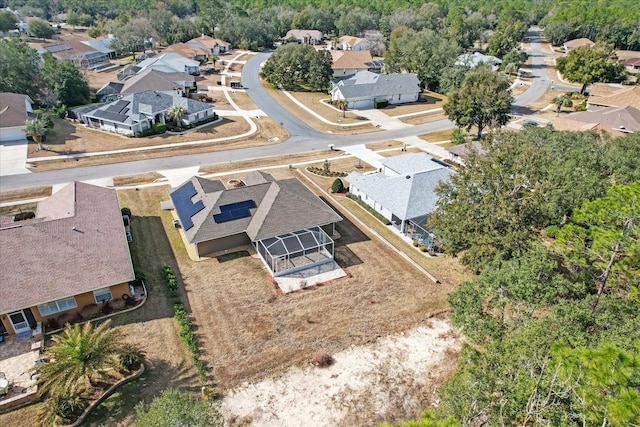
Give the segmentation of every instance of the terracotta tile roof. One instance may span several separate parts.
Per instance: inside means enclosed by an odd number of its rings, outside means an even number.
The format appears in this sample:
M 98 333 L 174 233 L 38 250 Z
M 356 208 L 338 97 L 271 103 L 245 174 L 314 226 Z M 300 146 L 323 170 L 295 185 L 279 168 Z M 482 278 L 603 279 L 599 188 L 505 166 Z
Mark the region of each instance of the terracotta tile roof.
M 27 95 L 3 92 L 0 95 L 0 128 L 22 126 L 29 117 L 26 108 L 26 100 L 32 101 Z
M 623 88 L 616 92 L 605 96 L 598 96 L 593 94 L 589 97 L 588 102 L 591 105 L 615 107 L 631 106 L 640 109 L 640 86 L 634 86 L 629 88 Z
M 117 197 L 115 190 L 75 182 L 68 185 L 39 204 L 36 217 L 39 221 L 16 222 L 0 228 L 0 245 L 3 255 L 0 259 L 0 314 L 134 280 L 134 274 Z
M 328 224 L 342 220 L 340 216 L 336 213 L 296 178 L 273 180 L 272 175 L 261 173 L 253 173 L 244 181 L 252 184 L 236 188 L 219 190 L 217 185 L 210 186 L 204 185 L 205 179 L 195 177 L 176 188 L 169 190 L 169 195 L 176 193 L 185 185 L 191 183 L 198 193 L 192 197 L 192 204 L 201 199 L 205 207 L 191 217 L 194 226 L 184 231 L 189 243 L 202 242 L 245 232 L 254 241 L 319 225 Z M 257 207 L 251 209 L 251 216 L 217 224 L 212 216 L 221 212 L 220 206 L 241 202 L 252 199 Z
M 355 51 L 351 50 L 347 51 L 341 50 L 331 51 L 333 61 L 332 66 L 333 69 L 363 69 L 367 70 L 369 67 L 368 63 L 372 62 L 373 60 L 370 52 L 366 50 L 364 51 Z

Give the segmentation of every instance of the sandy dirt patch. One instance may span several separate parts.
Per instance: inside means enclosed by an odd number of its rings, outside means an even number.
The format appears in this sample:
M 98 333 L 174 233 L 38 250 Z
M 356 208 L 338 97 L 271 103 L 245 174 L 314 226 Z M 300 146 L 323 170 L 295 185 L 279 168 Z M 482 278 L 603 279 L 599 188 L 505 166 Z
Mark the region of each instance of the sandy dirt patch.
M 421 326 L 405 333 L 380 338 L 373 344 L 351 348 L 333 355 L 334 362 L 329 368 L 318 368 L 311 366 L 304 368 L 294 367 L 280 376 L 253 383 L 246 383 L 229 392 L 222 405 L 222 412 L 229 425 L 274 427 L 308 425 L 321 426 L 373 425 L 385 421 L 394 421 L 416 416 L 427 407 L 433 406 L 436 402 L 435 389 L 454 367 L 462 341 L 447 321 L 440 319 L 430 319 Z

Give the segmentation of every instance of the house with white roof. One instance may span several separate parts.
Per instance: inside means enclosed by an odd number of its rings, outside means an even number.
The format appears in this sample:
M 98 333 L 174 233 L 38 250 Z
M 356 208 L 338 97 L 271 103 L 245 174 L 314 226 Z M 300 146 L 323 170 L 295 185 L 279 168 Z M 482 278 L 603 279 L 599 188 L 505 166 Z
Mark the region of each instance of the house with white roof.
M 288 31 L 283 39 L 285 42 L 291 39 L 296 39 L 298 43 L 314 45 L 321 44 L 323 39 L 323 34 L 320 30 L 298 29 L 293 29 Z
M 416 102 L 421 91 L 420 87 L 420 83 L 415 73 L 378 74 L 367 71 L 360 71 L 351 77 L 346 79 L 341 80 L 332 87 L 331 91 L 332 101 L 341 100 L 347 100 L 349 109 L 367 109 L 374 108 L 377 101 L 388 101 L 389 104 L 396 104 Z
M 370 49 L 370 42 L 364 38 L 346 35 L 339 38 L 339 41 L 335 47 L 343 50 L 347 50 L 362 51 Z
M 151 69 L 164 72 L 180 72 L 194 75 L 198 73 L 199 71 L 200 62 L 192 59 L 187 58 L 176 52 L 169 52 L 146 59 L 137 64 L 140 70 Z
M 364 174 L 352 172 L 345 178 L 349 184 L 349 191 L 388 220 L 403 233 L 409 235 L 413 238 L 421 238 L 425 241 L 431 234 L 426 227 L 428 215 L 435 210 L 438 197 L 434 190 L 440 182 L 447 181 L 454 172 L 447 164 L 433 158 L 425 153 L 410 153 L 387 158 L 381 161 L 383 166 L 380 172 Z
M 199 37 L 190 40 L 185 43 L 190 46 L 203 48 L 207 50 L 210 54 L 218 55 L 226 53 L 230 51 L 231 45 L 226 41 L 203 34 Z
M 493 71 L 497 71 L 500 67 L 502 60 L 494 56 L 489 55 L 485 55 L 479 52 L 472 53 L 468 53 L 460 55 L 457 58 L 455 65 L 467 66 L 471 68 L 475 68 L 481 64 L 489 64 Z

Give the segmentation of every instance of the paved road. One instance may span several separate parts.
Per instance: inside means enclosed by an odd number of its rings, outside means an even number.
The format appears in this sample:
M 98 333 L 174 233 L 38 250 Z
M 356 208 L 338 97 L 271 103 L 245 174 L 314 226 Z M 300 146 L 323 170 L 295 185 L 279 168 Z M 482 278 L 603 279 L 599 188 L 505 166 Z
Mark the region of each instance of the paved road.
M 222 163 L 304 152 L 315 150 L 326 150 L 329 143 L 338 148 L 351 145 L 396 139 L 428 133 L 451 128 L 454 124 L 447 119 L 411 127 L 356 135 L 341 136 L 322 133 L 311 128 L 273 100 L 261 86 L 258 79 L 259 64 L 270 54 L 263 53 L 254 56 L 243 66 L 242 83 L 248 88 L 247 92 L 258 106 L 276 122 L 282 123 L 292 136 L 281 144 L 191 155 L 169 157 L 96 166 L 71 168 L 60 170 L 4 176 L 0 179 L 0 191 L 64 183 L 76 180 L 86 181 L 118 176 L 203 165 Z M 540 48 L 538 30 L 532 27 L 528 34 L 534 41 L 531 53 L 534 57 L 534 75 L 539 76 L 540 82 L 534 82 L 528 90 L 516 98 L 515 105 L 525 105 L 539 98 L 547 88 L 548 82 L 544 83 L 545 76 L 543 54 Z
M 544 60 L 545 56 L 540 44 L 540 29 L 535 26 L 528 29 L 525 37 L 530 43 L 531 48 L 528 55 L 532 58 L 532 75 L 533 81 L 529 88 L 523 93 L 516 98 L 512 106 L 512 110 L 517 110 L 530 104 L 542 96 L 549 87 L 550 83 L 547 77 Z

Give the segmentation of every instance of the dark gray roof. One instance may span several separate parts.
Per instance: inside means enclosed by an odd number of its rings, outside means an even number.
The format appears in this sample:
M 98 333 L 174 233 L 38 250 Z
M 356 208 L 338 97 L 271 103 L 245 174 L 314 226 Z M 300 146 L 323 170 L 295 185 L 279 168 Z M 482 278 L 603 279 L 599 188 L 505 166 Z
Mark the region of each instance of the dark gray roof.
M 193 227 L 184 232 L 190 244 L 242 233 L 246 233 L 252 241 L 256 241 L 275 236 L 316 226 L 333 223 L 341 220 L 340 216 L 296 178 L 270 181 L 271 175 L 260 173 L 265 181 L 237 188 L 218 190 L 220 184 L 206 184 L 207 179 L 195 177 L 189 180 L 197 190 L 197 194 L 192 200 L 202 200 L 206 207 L 192 216 Z M 221 223 L 215 223 L 213 215 L 221 213 L 220 206 L 241 202 L 253 199 L 257 207 L 250 209 L 251 216 Z M 258 175 L 254 172 L 247 180 L 257 179 Z M 180 189 L 182 186 L 168 191 L 170 195 Z
M 121 91 L 124 85 L 124 83 L 118 82 L 108 82 L 99 89 L 96 93 L 96 95 L 104 95 L 117 94 L 121 93 Z
M 115 122 L 129 125 L 138 122 L 143 119 L 165 111 L 174 105 L 182 105 L 186 110 L 187 114 L 192 114 L 211 109 L 211 105 L 187 98 L 155 91 L 145 91 L 124 96 L 119 100 L 104 105 L 90 112 L 84 114 L 85 117 L 91 117 L 100 118 Z M 144 106 L 144 112 L 141 111 L 141 106 Z
M 412 73 L 398 74 L 378 74 L 367 72 L 367 78 L 360 82 L 359 75 L 364 72 L 360 72 L 355 74 L 352 78 L 341 81 L 337 87 L 346 99 L 352 98 L 385 96 L 392 94 L 414 93 L 419 91 L 419 81 L 416 75 Z
M 110 47 L 113 37 L 106 37 L 101 39 L 82 41 L 83 43 L 99 52 L 101 52 L 106 54 L 115 53 L 115 50 Z

